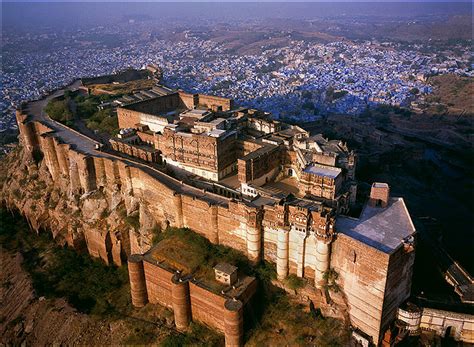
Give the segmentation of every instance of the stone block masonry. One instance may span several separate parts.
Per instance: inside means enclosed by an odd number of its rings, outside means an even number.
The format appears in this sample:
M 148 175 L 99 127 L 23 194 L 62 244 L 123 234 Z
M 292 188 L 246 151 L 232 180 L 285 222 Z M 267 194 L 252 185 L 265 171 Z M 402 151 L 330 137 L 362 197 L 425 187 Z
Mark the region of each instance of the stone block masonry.
M 89 215 L 95 215 L 96 225 L 81 228 L 82 236 L 78 236 L 75 227 L 51 223 L 47 225 L 36 225 L 51 228 L 53 234 L 63 233 L 71 246 L 75 246 L 79 237 L 84 239 L 89 253 L 109 263 L 121 264 L 126 255 L 133 253 L 145 253 L 151 245 L 151 233 L 143 225 L 118 227 L 113 230 L 97 215 L 102 204 L 108 207 L 100 213 L 111 214 L 116 221 L 133 216 L 151 226 L 188 227 L 216 244 L 228 246 L 241 251 L 254 263 L 264 258 L 276 264 L 278 277 L 283 280 L 289 273 L 312 279 L 317 287 L 324 287 L 324 273 L 332 268 L 338 272 L 340 286 L 347 296 L 351 323 L 371 336 L 375 344 L 380 341 L 383 330 L 396 314 L 396 308 L 409 294 L 414 253 L 405 252 L 400 237 L 389 251 L 381 247 L 376 239 L 384 236 L 380 224 L 371 229 L 377 215 L 370 216 L 363 231 L 368 233 L 362 236 L 357 228 L 366 221 L 352 221 L 349 217 L 338 231 L 328 209 L 317 202 L 301 199 L 276 201 L 260 204 L 247 200 L 234 200 L 185 184 L 143 163 L 95 150 L 95 142 L 45 117 L 18 110 L 17 115 L 21 143 L 30 162 L 24 164 L 32 165 L 38 153 L 42 154 L 44 166 L 55 188 L 73 199 L 83 201 Z M 182 329 L 189 319 L 196 319 L 225 332 L 226 340 L 240 343 L 241 308 L 216 294 L 211 301 L 209 292 L 198 284 L 177 278 L 173 279 L 174 273 L 149 262 L 129 259 L 133 303 L 139 306 L 152 301 L 178 311 L 177 323 Z M 385 215 L 403 229 L 405 225 L 393 219 L 392 204 L 388 199 L 388 186 L 373 194 L 375 205 L 368 213 Z M 388 232 L 383 242 L 392 242 Z M 119 208 L 124 210 L 125 217 L 117 212 Z M 94 200 L 94 193 L 103 197 Z M 328 234 L 335 238 L 325 239 Z M 186 309 L 188 300 L 191 310 Z
M 176 329 L 185 331 L 193 319 L 224 333 L 226 346 L 242 346 L 244 331 L 243 325 L 244 317 L 244 306 L 249 303 L 256 290 L 256 283 L 255 279 L 248 285 L 243 293 L 237 298 L 230 298 L 223 294 L 215 293 L 204 285 L 189 276 L 181 277 L 179 273 L 164 264 L 154 262 L 145 256 L 135 254 L 130 256 L 128 262 L 133 306 L 141 307 L 147 302 L 154 304 L 160 304 L 173 310 Z

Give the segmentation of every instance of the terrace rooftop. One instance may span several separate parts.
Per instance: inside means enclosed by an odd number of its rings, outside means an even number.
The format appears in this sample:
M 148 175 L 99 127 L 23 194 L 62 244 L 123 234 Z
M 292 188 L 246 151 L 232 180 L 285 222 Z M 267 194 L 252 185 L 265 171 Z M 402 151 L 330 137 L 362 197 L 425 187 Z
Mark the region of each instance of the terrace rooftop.
M 344 216 L 339 216 L 336 220 L 336 231 L 347 235 L 373 247 L 385 253 L 389 254 L 396 250 L 402 243 L 406 239 L 415 233 L 415 228 L 402 198 L 390 198 L 386 208 L 365 206 L 359 218 L 355 218 Z

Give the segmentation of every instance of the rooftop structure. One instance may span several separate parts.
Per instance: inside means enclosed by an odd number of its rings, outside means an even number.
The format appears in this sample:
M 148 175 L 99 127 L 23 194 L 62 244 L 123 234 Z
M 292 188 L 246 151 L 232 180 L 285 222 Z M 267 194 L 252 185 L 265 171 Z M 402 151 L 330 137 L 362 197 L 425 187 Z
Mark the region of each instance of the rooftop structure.
M 391 253 L 406 242 L 413 242 L 413 236 L 415 229 L 403 199 L 401 198 L 389 198 L 388 203 L 386 207 L 373 207 L 369 205 L 365 206 L 359 218 L 354 218 L 343 216 L 337 218 L 335 227 L 337 231 L 346 234 L 386 253 Z
M 354 176 L 356 161 L 355 155 L 342 141 L 325 139 L 322 135 L 309 136 L 308 132 L 300 127 L 273 120 L 268 113 L 243 107 L 234 108 L 232 99 L 199 94 L 190 94 L 180 91 L 152 99 L 136 102 L 118 109 L 119 124 L 121 128 L 138 128 L 146 126 L 153 133 L 153 147 L 160 151 L 163 163 L 176 172 L 186 172 L 205 180 L 217 182 L 225 186 L 229 182 L 239 181 L 237 189 L 241 194 L 250 198 L 255 198 L 260 195 L 279 197 L 296 192 L 299 197 L 309 196 L 332 202 L 342 211 L 347 211 L 355 199 Z M 278 184 L 290 176 L 296 180 L 296 184 Z M 233 190 L 237 187 L 233 184 L 227 187 Z M 276 191 L 273 182 L 279 187 Z M 228 177 L 236 176 L 235 180 Z

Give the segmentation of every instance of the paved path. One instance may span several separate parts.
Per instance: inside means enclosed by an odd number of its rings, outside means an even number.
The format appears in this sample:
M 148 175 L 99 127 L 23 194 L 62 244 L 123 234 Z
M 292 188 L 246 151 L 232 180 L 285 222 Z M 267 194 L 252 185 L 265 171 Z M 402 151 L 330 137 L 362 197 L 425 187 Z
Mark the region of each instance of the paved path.
M 210 203 L 228 206 L 228 199 L 219 195 L 204 191 L 186 184 L 183 184 L 179 181 L 153 167 L 138 160 L 130 158 L 125 158 L 117 154 L 97 150 L 96 147 L 99 142 L 64 125 L 55 121 L 45 114 L 44 109 L 48 102 L 54 98 L 63 95 L 65 90 L 76 90 L 79 86 L 81 82 L 77 81 L 62 90 L 58 90 L 44 99 L 28 103 L 25 112 L 29 115 L 31 120 L 39 121 L 54 130 L 56 135 L 65 143 L 72 145 L 74 149 L 84 154 L 96 157 L 108 158 L 112 160 L 119 160 L 130 166 L 137 167 L 178 193 L 196 197 Z

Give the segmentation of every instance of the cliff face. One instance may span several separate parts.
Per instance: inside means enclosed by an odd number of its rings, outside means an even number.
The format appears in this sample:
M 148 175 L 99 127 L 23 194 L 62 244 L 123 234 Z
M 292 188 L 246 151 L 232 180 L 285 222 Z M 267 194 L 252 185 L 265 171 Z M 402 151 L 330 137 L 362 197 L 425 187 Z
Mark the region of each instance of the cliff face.
M 50 230 L 56 240 L 60 243 L 65 243 L 77 249 L 87 250 L 92 255 L 101 258 L 108 263 L 121 264 L 127 254 L 134 253 L 142 253 L 150 247 L 153 232 L 159 230 L 160 227 L 147 209 L 147 204 L 134 197 L 131 193 L 123 192 L 118 184 L 107 184 L 85 193 L 78 189 L 73 188 L 68 178 L 58 175 L 54 180 L 48 167 L 46 158 L 37 153 L 33 158 L 21 143 L 15 150 L 2 159 L 0 183 L 1 183 L 0 198 L 3 205 L 10 209 L 15 209 L 25 216 L 34 230 L 39 231 L 39 229 Z

